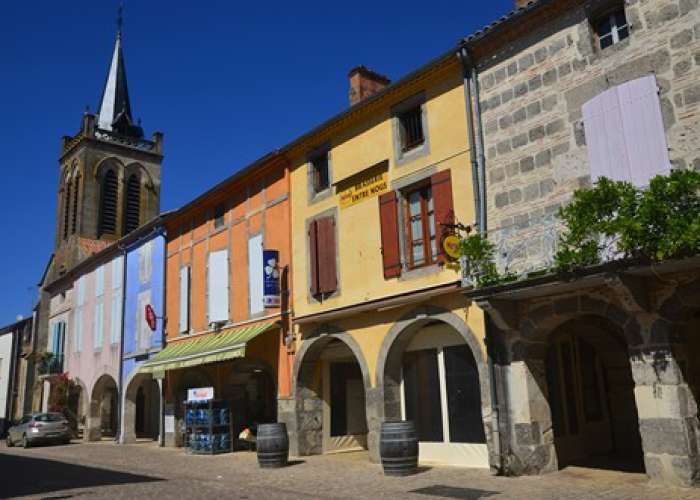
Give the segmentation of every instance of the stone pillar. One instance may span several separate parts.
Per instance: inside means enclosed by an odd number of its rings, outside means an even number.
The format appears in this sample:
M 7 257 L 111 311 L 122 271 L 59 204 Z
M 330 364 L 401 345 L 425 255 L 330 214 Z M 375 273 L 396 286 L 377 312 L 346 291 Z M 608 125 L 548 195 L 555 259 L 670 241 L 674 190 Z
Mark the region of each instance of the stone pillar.
M 381 459 L 379 451 L 379 443 L 381 424 L 383 420 L 383 395 L 380 388 L 367 388 L 365 392 L 366 404 L 366 417 L 368 428 L 367 439 L 367 443 L 370 461 L 374 463 L 379 463 Z
M 297 391 L 296 408 L 296 419 L 297 425 L 296 430 L 298 447 L 296 452 L 299 456 L 319 454 L 323 453 L 323 401 L 315 391 L 306 387 L 302 387 Z
M 291 456 L 299 456 L 299 455 L 296 408 L 295 407 L 295 399 L 291 397 L 278 397 L 277 404 L 277 421 L 286 424 L 289 442 L 289 452 Z
M 692 486 L 700 483 L 700 456 L 698 442 L 700 435 L 697 406 L 693 395 L 684 379 L 681 369 L 670 345 L 657 344 L 647 346 L 632 353 L 630 362 L 635 385 L 634 389 L 639 419 L 646 472 L 652 481 L 683 486 Z
M 84 434 L 84 441 L 99 441 L 102 436 L 101 428 L 102 428 L 100 409 L 102 401 L 93 399 L 89 402 L 89 412 L 86 421 L 86 426 Z
M 503 458 L 504 469 L 510 474 L 539 474 L 556 471 L 558 466 L 554 442 L 550 409 L 547 399 L 547 387 L 545 367 L 546 344 L 542 343 L 526 343 L 519 341 L 513 345 L 513 359 L 508 367 L 504 370 L 507 378 L 510 428 L 511 435 L 509 452 Z

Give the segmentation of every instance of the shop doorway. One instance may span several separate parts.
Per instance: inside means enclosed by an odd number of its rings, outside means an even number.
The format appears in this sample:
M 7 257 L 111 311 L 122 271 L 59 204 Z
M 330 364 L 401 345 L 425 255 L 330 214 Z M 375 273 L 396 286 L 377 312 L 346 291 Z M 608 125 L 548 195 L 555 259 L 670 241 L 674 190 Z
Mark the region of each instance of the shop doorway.
M 249 448 L 247 444 L 239 441 L 238 437 L 243 430 L 247 428 L 256 433 L 258 424 L 276 422 L 276 389 L 270 369 L 264 364 L 259 362 L 245 359 L 240 359 L 233 362 L 232 370 L 223 388 L 223 398 L 229 401 L 230 407 L 235 448 Z
M 476 362 L 470 348 L 452 327 L 442 322 L 435 322 L 421 328 L 413 334 L 401 357 L 401 419 L 414 421 L 419 441 L 419 455 L 422 462 L 478 467 L 488 467 L 488 453 L 481 409 L 480 379 Z
M 93 388 L 90 404 L 90 415 L 89 434 L 88 439 L 93 440 L 97 440 L 103 437 L 107 437 L 114 438 L 117 434 L 117 412 L 118 406 L 117 397 L 118 391 L 116 382 L 110 375 L 104 374 L 98 379 Z
M 546 373 L 555 447 L 560 467 L 577 465 L 636 472 L 644 472 L 643 457 L 637 412 L 628 353 L 623 338 L 604 320 L 590 318 L 571 321 L 559 328 L 550 336 L 546 362 Z
M 305 351 L 301 353 L 297 362 L 296 383 L 296 392 L 297 418 L 304 423 L 304 428 L 299 430 L 299 455 L 367 450 L 368 442 L 368 430 L 365 393 L 369 382 L 366 367 L 357 357 L 362 355 L 353 340 L 347 334 L 339 333 L 330 336 L 309 340 Z

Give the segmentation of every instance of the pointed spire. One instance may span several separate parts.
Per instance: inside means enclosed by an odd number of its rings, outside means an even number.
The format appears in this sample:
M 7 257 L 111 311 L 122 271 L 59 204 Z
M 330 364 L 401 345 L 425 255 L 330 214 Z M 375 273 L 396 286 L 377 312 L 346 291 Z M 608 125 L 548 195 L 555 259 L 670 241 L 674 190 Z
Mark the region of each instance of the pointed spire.
M 120 3 L 117 20 L 117 33 L 112 57 L 106 81 L 98 109 L 98 127 L 102 129 L 116 132 L 124 135 L 141 137 L 143 134 L 139 127 L 134 126 L 132 116 L 127 84 L 125 65 L 122 50 L 122 30 L 123 20 L 122 15 L 123 5 Z

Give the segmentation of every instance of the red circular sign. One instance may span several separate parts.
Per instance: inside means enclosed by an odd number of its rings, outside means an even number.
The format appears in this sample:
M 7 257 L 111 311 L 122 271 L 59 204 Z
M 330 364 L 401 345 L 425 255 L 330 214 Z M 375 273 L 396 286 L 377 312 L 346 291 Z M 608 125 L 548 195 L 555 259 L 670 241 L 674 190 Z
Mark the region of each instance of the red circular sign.
M 154 331 L 156 330 L 156 319 L 157 321 L 156 315 L 151 305 L 148 303 L 145 307 L 145 318 L 148 325 L 151 330 Z

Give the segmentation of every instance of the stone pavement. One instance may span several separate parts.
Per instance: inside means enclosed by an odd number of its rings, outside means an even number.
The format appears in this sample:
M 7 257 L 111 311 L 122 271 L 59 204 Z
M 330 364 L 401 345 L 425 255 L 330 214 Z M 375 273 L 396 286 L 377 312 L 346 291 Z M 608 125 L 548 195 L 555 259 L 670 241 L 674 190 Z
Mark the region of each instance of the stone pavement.
M 495 477 L 485 470 L 440 467 L 426 468 L 416 475 L 405 478 L 384 478 L 380 466 L 367 462 L 366 455 L 358 453 L 298 458 L 291 467 L 277 470 L 258 469 L 254 453 L 244 452 L 214 456 L 191 456 L 178 449 L 159 448 L 151 444 L 119 446 L 109 442 L 101 442 L 27 449 L 0 447 L 0 498 L 23 496 L 51 499 L 66 498 L 234 498 L 239 499 L 360 498 L 425 499 L 434 498 L 479 499 L 589 499 L 700 499 L 700 490 L 682 489 L 651 485 L 643 475 L 571 467 L 545 476 L 510 478 Z

